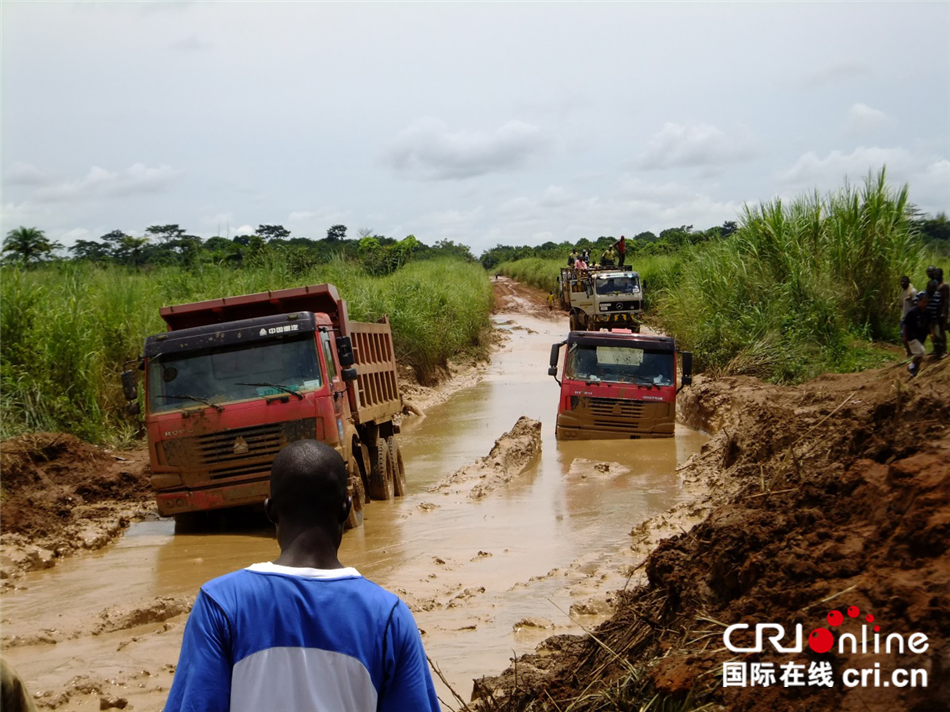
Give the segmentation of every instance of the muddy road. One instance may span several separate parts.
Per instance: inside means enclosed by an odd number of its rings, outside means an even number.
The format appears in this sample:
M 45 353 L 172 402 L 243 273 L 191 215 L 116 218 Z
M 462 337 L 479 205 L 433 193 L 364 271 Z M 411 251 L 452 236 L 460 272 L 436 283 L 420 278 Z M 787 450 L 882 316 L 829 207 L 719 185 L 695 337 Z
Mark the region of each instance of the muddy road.
M 473 679 L 504 669 L 513 655 L 529 652 L 544 638 L 556 633 L 578 633 L 608 617 L 612 592 L 623 587 L 646 553 L 631 548 L 631 530 L 693 497 L 676 471 L 708 438 L 684 427 L 674 440 L 558 443 L 553 436 L 558 386 L 546 373 L 550 345 L 566 335 L 567 318 L 549 310 L 540 294 L 502 278 L 495 283 L 498 307 L 493 317 L 500 342 L 490 365 L 453 379 L 463 387 L 440 400 L 438 393 L 409 392 L 409 400 L 423 402 L 424 415 L 404 423 L 402 445 L 409 475 L 409 495 L 392 502 L 375 502 L 366 507 L 364 526 L 345 535 L 339 558 L 383 586 L 398 592 L 412 608 L 429 654 L 455 691 L 468 701 Z M 269 528 L 176 534 L 173 521 L 154 519 L 134 522 L 120 539 L 103 549 L 62 559 L 53 569 L 30 572 L 2 595 L 2 653 L 20 672 L 43 708 L 100 710 L 101 700 L 137 710 L 160 710 L 172 678 L 187 612 L 199 586 L 206 580 L 252 563 L 274 559 L 279 551 Z M 540 454 L 524 445 L 531 437 L 516 433 L 508 441 L 514 462 L 510 479 L 474 498 L 468 488 L 444 480 L 464 467 L 466 480 L 483 483 L 478 463 L 522 416 L 540 422 Z M 437 679 L 440 697 L 454 708 L 452 693 Z

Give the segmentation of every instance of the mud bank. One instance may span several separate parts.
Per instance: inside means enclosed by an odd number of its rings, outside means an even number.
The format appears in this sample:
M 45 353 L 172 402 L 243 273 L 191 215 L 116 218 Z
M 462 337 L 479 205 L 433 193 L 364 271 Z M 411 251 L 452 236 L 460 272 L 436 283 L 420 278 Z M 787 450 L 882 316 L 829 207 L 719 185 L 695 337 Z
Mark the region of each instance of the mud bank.
M 708 482 L 715 494 L 693 505 L 709 512 L 698 525 L 662 541 L 642 565 L 643 583 L 619 593 L 617 613 L 589 637 L 555 636 L 499 676 L 480 679 L 474 691 L 478 709 L 533 710 L 638 709 L 648 704 L 689 709 L 708 703 L 734 709 L 946 710 L 950 687 L 950 359 L 928 366 L 914 381 L 898 366 L 856 374 L 823 377 L 798 387 L 778 387 L 739 377 L 714 381 L 700 378 L 681 398 L 682 419 L 716 434 L 681 470 L 688 480 Z M 725 626 L 775 622 L 791 631 L 800 622 L 807 637 L 812 629 L 828 628 L 836 640 L 845 633 L 874 636 L 925 634 L 929 645 L 923 653 L 851 649 L 848 644 L 819 654 L 806 643 L 800 653 L 734 653 L 723 647 Z M 778 681 L 782 664 L 830 664 L 833 686 L 723 686 L 721 675 L 725 661 L 773 664 Z M 873 669 L 877 663 L 885 682 L 896 669 L 925 671 L 928 685 L 914 688 L 880 684 L 844 686 L 843 671 Z M 648 522 L 631 533 L 649 542 L 651 527 Z M 748 647 L 754 642 L 747 636 L 736 643 Z
M 487 456 L 454 472 L 429 489 L 431 493 L 454 494 L 465 494 L 471 500 L 481 499 L 497 488 L 506 485 L 515 477 L 524 472 L 539 455 L 541 448 L 541 422 L 522 416 L 512 429 L 498 439 Z
M 0 471 L 2 475 L 2 499 L 0 510 L 3 525 L 0 576 L 4 588 L 11 586 L 13 581 L 27 571 L 52 567 L 57 560 L 81 550 L 95 550 L 110 542 L 134 519 L 145 517 L 153 513 L 147 465 L 147 454 L 144 450 L 116 453 L 93 446 L 67 434 L 36 433 L 4 441 L 0 447 Z

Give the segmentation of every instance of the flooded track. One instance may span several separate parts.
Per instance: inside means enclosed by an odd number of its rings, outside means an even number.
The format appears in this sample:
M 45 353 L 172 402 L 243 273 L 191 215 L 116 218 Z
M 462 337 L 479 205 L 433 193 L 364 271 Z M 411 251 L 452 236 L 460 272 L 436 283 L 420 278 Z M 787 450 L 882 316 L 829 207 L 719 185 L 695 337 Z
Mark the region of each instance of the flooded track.
M 409 478 L 409 495 L 393 502 L 374 502 L 366 507 L 364 526 L 345 535 L 339 559 L 402 597 L 412 606 L 429 654 L 457 692 L 467 700 L 475 677 L 500 672 L 513 654 L 526 652 L 550 634 L 583 632 L 568 614 L 584 625 L 599 623 L 607 593 L 623 586 L 634 559 L 628 552 L 631 528 L 675 505 L 684 497 L 675 469 L 703 444 L 705 436 L 681 427 L 673 440 L 557 442 L 553 433 L 559 387 L 546 373 L 550 345 L 566 335 L 567 320 L 500 312 L 493 320 L 509 337 L 476 386 L 463 390 L 403 427 L 402 446 Z M 32 573 L 2 599 L 4 654 L 37 692 L 51 691 L 44 701 L 62 703 L 61 709 L 99 709 L 99 695 L 126 697 L 134 710 L 160 710 L 172 678 L 186 615 L 180 612 L 204 581 L 243 566 L 275 558 L 279 550 L 270 530 L 230 533 L 175 534 L 172 521 L 134 523 L 124 537 L 105 550 L 64 561 L 50 571 Z M 428 492 L 439 479 L 487 454 L 495 441 L 523 415 L 542 421 L 542 456 L 510 484 L 475 503 L 462 495 Z M 437 681 L 440 697 L 449 702 L 453 696 Z

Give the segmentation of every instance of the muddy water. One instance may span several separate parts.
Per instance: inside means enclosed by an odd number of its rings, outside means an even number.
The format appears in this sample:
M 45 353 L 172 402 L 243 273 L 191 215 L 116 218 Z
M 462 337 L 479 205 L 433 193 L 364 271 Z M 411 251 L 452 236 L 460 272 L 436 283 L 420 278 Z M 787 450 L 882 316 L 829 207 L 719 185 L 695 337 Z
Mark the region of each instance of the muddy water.
M 501 671 L 512 655 L 526 652 L 551 633 L 576 632 L 599 621 L 596 602 L 625 584 L 624 568 L 636 562 L 625 552 L 632 526 L 677 504 L 683 496 L 675 469 L 705 442 L 701 434 L 680 428 L 675 439 L 558 443 L 553 436 L 558 386 L 546 373 L 550 344 L 563 338 L 567 323 L 501 314 L 495 320 L 511 337 L 477 386 L 460 392 L 403 429 L 402 444 L 409 477 L 409 494 L 398 501 L 368 505 L 363 528 L 346 534 L 339 558 L 387 588 L 398 591 L 412 606 L 429 653 L 455 689 L 467 700 L 474 677 Z M 106 693 L 127 697 L 137 710 L 160 709 L 172 676 L 167 664 L 176 662 L 185 616 L 165 617 L 155 598 L 192 596 L 204 580 L 277 555 L 276 543 L 268 530 L 237 533 L 175 535 L 171 521 L 135 523 L 121 540 L 106 550 L 67 561 L 50 571 L 30 574 L 19 589 L 2 596 L 4 653 L 35 691 L 61 692 L 78 675 L 86 675 Z M 542 456 L 521 477 L 477 503 L 454 494 L 430 493 L 426 489 L 450 472 L 487 454 L 495 440 L 523 414 L 542 422 Z M 111 606 L 113 620 L 126 611 L 138 611 L 134 627 L 95 634 Z M 98 696 L 75 685 L 66 709 L 98 709 Z M 12 645 L 11 638 L 38 635 L 59 642 Z M 572 618 L 571 605 L 594 602 Z M 440 697 L 451 701 L 451 693 L 439 682 Z M 540 628 L 515 625 L 529 617 Z

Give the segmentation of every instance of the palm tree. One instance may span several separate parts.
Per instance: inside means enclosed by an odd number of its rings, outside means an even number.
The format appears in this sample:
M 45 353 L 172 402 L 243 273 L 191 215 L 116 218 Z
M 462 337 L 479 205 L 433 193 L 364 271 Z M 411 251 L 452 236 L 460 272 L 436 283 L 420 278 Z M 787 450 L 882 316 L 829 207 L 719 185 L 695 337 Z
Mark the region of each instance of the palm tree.
M 49 256 L 56 249 L 60 249 L 61 245 L 47 238 L 42 230 L 35 228 L 27 228 L 22 226 L 17 229 L 9 231 L 2 247 L 2 253 L 9 253 L 11 261 L 21 262 L 26 265 L 43 260 Z

